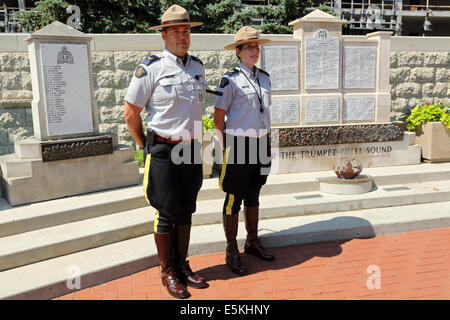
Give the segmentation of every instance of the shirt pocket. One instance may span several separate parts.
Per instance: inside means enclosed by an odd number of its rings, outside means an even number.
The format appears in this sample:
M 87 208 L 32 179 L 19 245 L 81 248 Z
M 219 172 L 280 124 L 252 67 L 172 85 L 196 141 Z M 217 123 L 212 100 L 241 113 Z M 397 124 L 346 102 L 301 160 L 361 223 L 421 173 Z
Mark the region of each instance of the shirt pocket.
M 164 78 L 160 80 L 159 85 L 155 89 L 152 96 L 152 99 L 155 103 L 167 105 L 172 104 L 176 101 L 177 93 L 176 87 L 181 84 L 181 79 L 174 77 L 167 77 L 169 78 Z
M 252 87 L 246 87 L 242 88 L 243 87 L 239 88 L 237 93 L 239 101 L 238 105 L 244 105 L 251 108 L 258 109 L 259 109 L 260 106 L 258 96 L 255 91 Z
M 268 109 L 271 104 L 271 92 L 268 90 L 264 88 L 262 88 L 262 93 L 263 97 L 262 97 L 264 108 Z

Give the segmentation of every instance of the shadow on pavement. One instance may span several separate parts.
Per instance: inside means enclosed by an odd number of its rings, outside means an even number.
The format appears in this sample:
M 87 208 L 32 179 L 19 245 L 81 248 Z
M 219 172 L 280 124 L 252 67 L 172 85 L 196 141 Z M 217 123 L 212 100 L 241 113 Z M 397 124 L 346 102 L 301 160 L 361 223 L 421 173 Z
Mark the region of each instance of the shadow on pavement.
M 278 231 L 274 231 L 260 237 L 261 241 L 266 248 L 277 257 L 274 262 L 263 261 L 252 255 L 243 253 L 243 245 L 239 246 L 241 254 L 241 258 L 249 271 L 249 275 L 269 270 L 279 270 L 302 264 L 303 263 L 314 257 L 333 257 L 342 253 L 342 249 L 341 245 L 353 239 L 370 238 L 374 237 L 375 233 L 369 221 L 358 217 L 343 216 L 327 220 L 315 222 Z M 207 281 L 218 280 L 225 280 L 233 278 L 240 277 L 232 272 L 225 264 L 225 253 L 223 253 L 223 264 L 221 264 L 206 268 L 197 271 L 198 274 L 204 277 Z

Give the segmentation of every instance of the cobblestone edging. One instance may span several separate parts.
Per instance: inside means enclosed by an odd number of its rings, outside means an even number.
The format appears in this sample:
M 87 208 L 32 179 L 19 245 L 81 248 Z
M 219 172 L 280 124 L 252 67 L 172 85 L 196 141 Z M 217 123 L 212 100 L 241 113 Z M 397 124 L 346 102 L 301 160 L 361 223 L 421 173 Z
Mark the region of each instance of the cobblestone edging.
M 392 106 L 391 117 L 394 120 L 399 118 L 401 109 L 406 106 L 411 106 L 425 102 L 450 104 L 450 52 L 391 51 L 391 68 L 390 75 Z M 118 133 L 119 143 L 128 144 L 133 144 L 123 118 L 123 99 L 135 68 L 144 57 L 150 54 L 159 54 L 161 51 L 105 51 L 107 52 L 92 52 L 95 97 L 97 101 L 100 118 L 100 133 Z M 0 155 L 14 152 L 14 141 L 24 139 L 33 136 L 33 126 L 31 108 L 32 92 L 28 52 L 0 52 Z M 216 89 L 222 74 L 237 63 L 234 51 L 189 51 L 202 60 L 206 69 L 206 76 L 212 89 Z M 210 111 L 215 99 L 211 94 L 206 96 L 206 112 Z

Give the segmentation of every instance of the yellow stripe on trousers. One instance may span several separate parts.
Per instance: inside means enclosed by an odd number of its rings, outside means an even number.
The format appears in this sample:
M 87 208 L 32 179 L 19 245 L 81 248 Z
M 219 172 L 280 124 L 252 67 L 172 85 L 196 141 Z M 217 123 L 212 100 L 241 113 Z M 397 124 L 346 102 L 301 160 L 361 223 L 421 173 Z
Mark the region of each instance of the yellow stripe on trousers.
M 234 203 L 234 196 L 233 194 L 229 194 L 229 197 L 228 202 L 226 208 L 226 215 L 231 215 L 232 213 L 232 207 Z
M 149 205 L 151 205 L 148 197 L 147 190 L 149 182 L 150 166 L 151 158 L 151 154 L 148 154 L 145 161 L 145 168 L 143 182 L 144 193 L 146 200 Z
M 219 186 L 222 191 L 223 191 L 223 187 L 222 184 L 226 173 L 226 169 L 229 155 L 229 153 L 231 146 L 230 146 L 226 148 L 222 165 L 220 178 L 219 181 Z
M 149 182 L 150 166 L 151 158 L 151 154 L 148 154 L 145 161 L 145 168 L 143 182 L 144 194 L 147 202 L 151 207 L 151 205 L 147 192 L 147 190 Z M 157 232 L 157 228 L 159 221 L 159 212 L 160 211 L 156 210 L 154 222 L 154 230 L 155 234 Z
M 154 224 L 154 233 L 157 233 L 157 228 L 159 221 L 159 212 L 160 211 L 156 210 Z

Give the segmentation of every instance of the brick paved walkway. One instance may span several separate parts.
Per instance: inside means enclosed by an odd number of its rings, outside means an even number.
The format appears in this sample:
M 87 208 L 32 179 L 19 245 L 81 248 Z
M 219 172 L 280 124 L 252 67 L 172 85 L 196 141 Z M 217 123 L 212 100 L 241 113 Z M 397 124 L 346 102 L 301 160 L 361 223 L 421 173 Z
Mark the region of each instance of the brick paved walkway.
M 362 239 L 305 244 L 271 249 L 278 259 L 274 262 L 263 262 L 252 256 L 243 255 L 243 259 L 251 273 L 247 276 L 239 277 L 231 273 L 225 265 L 223 252 L 192 257 L 189 258 L 191 267 L 208 280 L 210 287 L 206 289 L 189 289 L 194 300 L 223 299 L 237 300 L 244 299 L 290 299 L 429 299 L 450 300 L 450 228 L 443 228 Z M 157 300 L 178 300 L 171 297 L 161 283 L 158 266 L 139 273 L 57 298 L 61 300 L 115 300 L 142 299 Z

